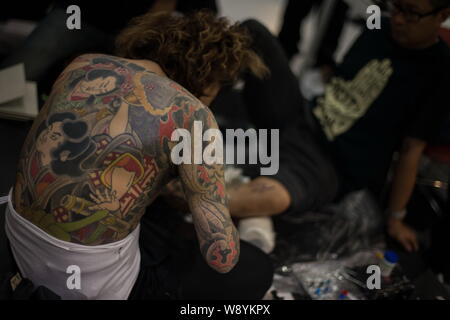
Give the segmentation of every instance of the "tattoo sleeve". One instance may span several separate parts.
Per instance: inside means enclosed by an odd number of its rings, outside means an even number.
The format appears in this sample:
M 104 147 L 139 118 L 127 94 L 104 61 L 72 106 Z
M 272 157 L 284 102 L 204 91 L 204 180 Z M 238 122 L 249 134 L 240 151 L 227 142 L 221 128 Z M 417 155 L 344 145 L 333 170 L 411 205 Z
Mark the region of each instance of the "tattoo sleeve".
M 179 166 L 179 172 L 186 198 L 193 216 L 194 223 L 198 238 L 201 252 L 207 262 L 212 268 L 221 273 L 225 273 L 230 271 L 235 266 L 238 261 L 240 249 L 239 244 L 239 236 L 229 214 L 226 201 L 225 187 L 223 169 L 223 164 L 217 164 L 209 165 L 204 164 L 183 164 Z M 217 125 L 210 111 L 202 106 L 194 120 L 202 120 L 204 129 L 217 128 Z

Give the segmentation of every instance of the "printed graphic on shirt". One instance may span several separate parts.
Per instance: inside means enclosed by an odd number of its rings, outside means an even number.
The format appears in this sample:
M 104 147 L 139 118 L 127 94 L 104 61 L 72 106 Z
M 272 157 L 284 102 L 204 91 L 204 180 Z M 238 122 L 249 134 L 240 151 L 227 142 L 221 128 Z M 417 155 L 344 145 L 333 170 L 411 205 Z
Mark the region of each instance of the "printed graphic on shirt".
M 382 92 L 387 84 L 393 72 L 390 59 L 372 60 L 363 68 L 358 73 L 353 80 L 348 81 L 341 78 L 333 78 L 331 82 L 327 85 L 324 96 L 318 99 L 317 107 L 312 111 L 319 121 L 328 139 L 332 141 L 338 136 L 348 131 L 359 119 L 365 115 L 369 108 Z

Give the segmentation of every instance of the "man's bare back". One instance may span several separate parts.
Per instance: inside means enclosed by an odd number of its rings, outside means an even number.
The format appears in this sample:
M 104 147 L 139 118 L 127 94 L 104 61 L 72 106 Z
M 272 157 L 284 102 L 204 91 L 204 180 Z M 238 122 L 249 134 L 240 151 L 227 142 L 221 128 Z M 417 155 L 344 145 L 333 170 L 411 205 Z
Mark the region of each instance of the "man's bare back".
M 19 214 L 54 237 L 65 241 L 88 245 L 99 245 L 113 242 L 123 239 L 135 229 L 147 207 L 155 198 L 167 182 L 177 174 L 177 168 L 170 163 L 171 133 L 178 128 L 190 129 L 194 120 L 199 120 L 212 126 L 216 126 L 209 110 L 178 84 L 163 76 L 157 66 L 147 62 L 130 60 L 104 55 L 83 55 L 73 61 L 59 77 L 46 104 L 33 125 L 22 151 L 13 197 L 13 204 Z M 197 168 L 183 168 L 184 183 L 213 199 L 213 205 L 225 205 L 223 178 L 215 169 L 204 166 Z M 233 228 L 222 223 L 229 220 L 219 216 L 203 224 L 206 233 L 215 231 L 210 229 L 212 223 L 222 236 L 215 240 L 229 241 Z M 231 252 L 227 265 L 237 253 Z M 198 169 L 203 174 L 199 179 Z M 222 214 L 229 215 L 224 209 Z

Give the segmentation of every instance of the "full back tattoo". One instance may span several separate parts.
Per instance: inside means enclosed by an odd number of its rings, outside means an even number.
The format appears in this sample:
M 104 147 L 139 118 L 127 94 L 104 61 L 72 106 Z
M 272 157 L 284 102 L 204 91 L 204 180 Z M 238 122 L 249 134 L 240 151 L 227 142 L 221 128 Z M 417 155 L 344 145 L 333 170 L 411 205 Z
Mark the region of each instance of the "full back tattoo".
M 215 165 L 182 165 L 175 168 L 170 158 L 172 132 L 179 127 L 193 131 L 193 121 L 203 121 L 204 130 L 217 126 L 209 110 L 178 84 L 165 77 L 149 71 L 139 63 L 106 55 L 83 55 L 73 61 L 59 77 L 46 104 L 32 126 L 22 151 L 13 197 L 13 204 L 19 214 L 49 234 L 61 240 L 87 245 L 98 245 L 114 242 L 124 238 L 137 227 L 146 207 L 152 202 L 166 183 L 177 175 L 181 178 L 194 219 L 202 253 L 214 268 L 225 271 L 236 263 L 239 250 L 239 241 L 227 209 L 222 167 Z

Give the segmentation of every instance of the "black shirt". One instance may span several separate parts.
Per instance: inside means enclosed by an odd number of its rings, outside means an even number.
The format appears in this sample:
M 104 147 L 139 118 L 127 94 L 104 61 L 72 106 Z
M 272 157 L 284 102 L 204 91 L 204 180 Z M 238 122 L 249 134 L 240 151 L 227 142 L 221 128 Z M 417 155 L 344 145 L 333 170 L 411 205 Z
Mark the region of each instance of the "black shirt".
M 448 101 L 450 61 L 450 49 L 444 42 L 440 41 L 428 48 L 420 50 L 413 50 L 401 48 L 391 39 L 389 21 L 384 21 L 382 30 L 367 30 L 362 34 L 349 51 L 341 65 L 337 68 L 336 77 L 327 85 L 324 97 L 319 98 L 313 112 L 320 123 L 333 156 L 336 167 L 342 177 L 344 192 L 367 187 L 378 190 L 383 183 L 392 158 L 393 153 L 403 138 L 407 136 L 431 142 L 439 131 L 440 124 L 444 120 L 450 106 Z

